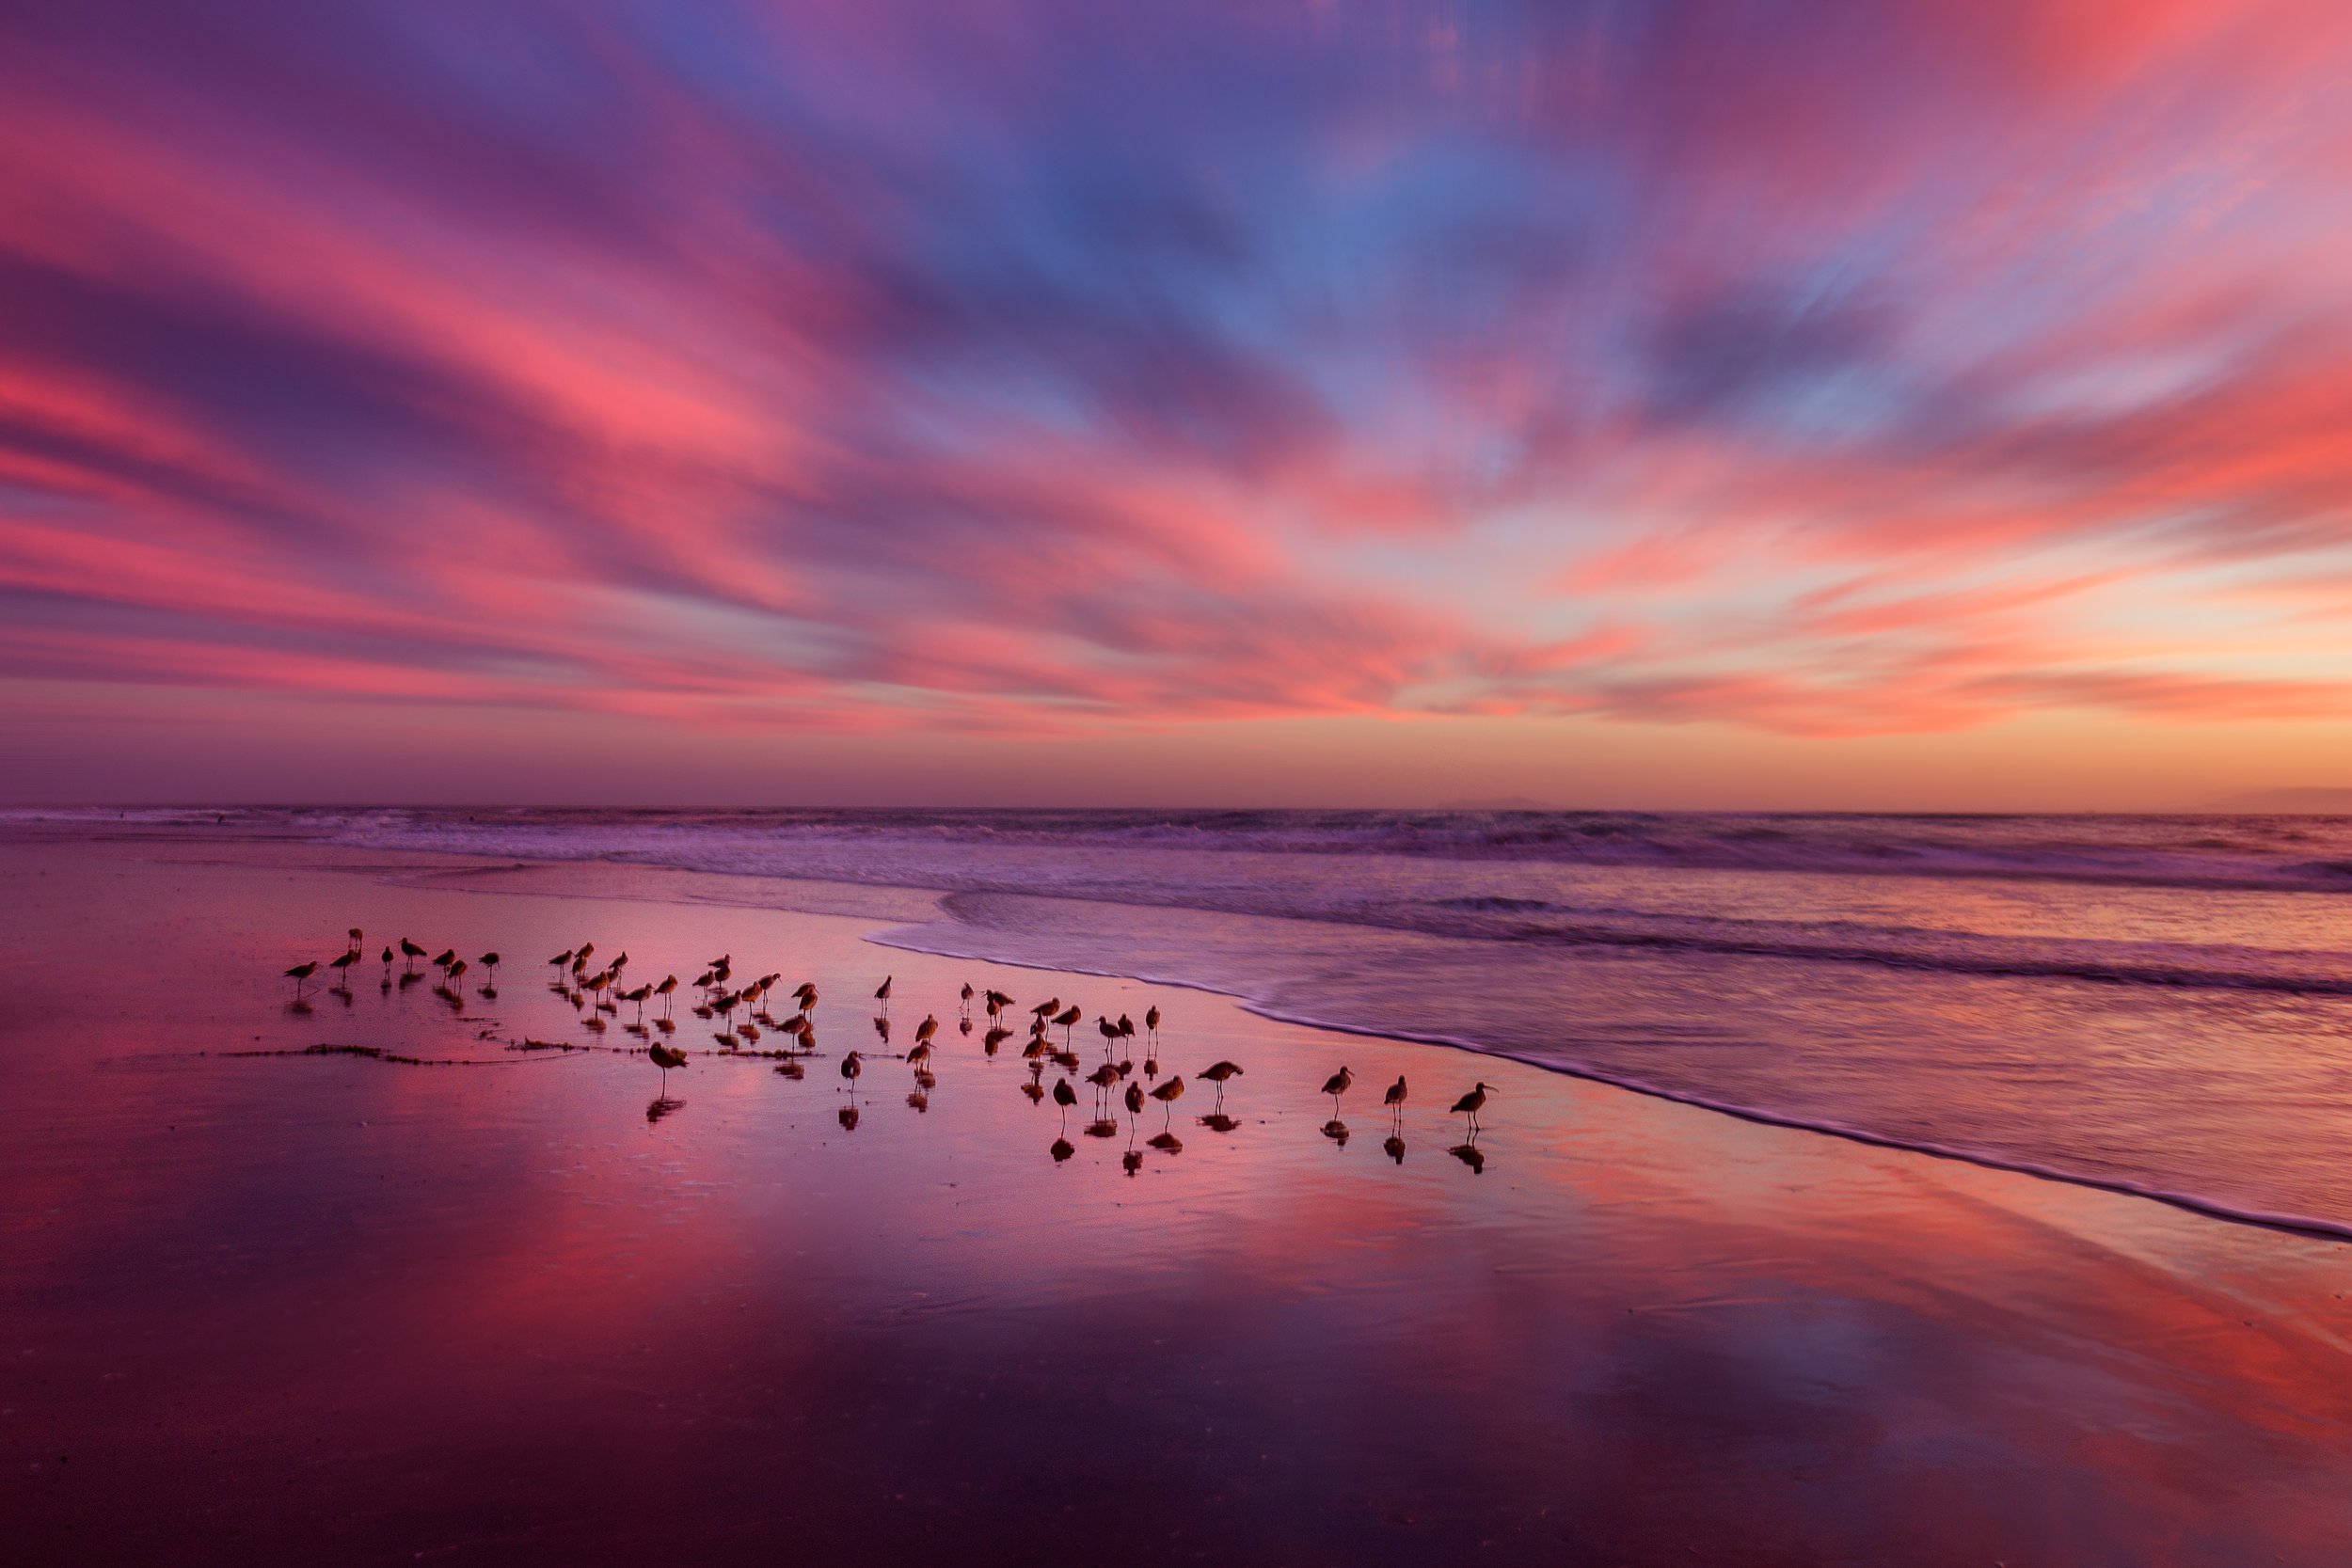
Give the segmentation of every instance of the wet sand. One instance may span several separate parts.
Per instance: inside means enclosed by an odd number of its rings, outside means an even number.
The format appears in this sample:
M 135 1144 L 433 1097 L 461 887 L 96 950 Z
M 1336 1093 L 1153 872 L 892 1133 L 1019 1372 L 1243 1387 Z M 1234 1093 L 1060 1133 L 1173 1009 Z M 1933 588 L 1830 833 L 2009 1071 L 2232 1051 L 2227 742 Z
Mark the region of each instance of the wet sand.
M 1461 1052 L 1277 1025 L 1200 992 L 911 955 L 863 939 L 922 910 L 921 895 L 839 888 L 833 916 L 763 911 L 759 881 L 600 866 L 530 866 L 137 837 L 0 842 L 0 1083 L 12 1117 L 0 1148 L 0 1508 L 17 1561 L 216 1562 L 737 1560 L 1680 1563 L 2340 1564 L 2352 1559 L 2352 1250 L 2118 1196 L 1748 1122 Z M 518 1037 L 598 1044 L 538 960 L 588 938 L 649 979 L 719 953 L 819 986 L 818 1056 L 795 1082 L 763 1060 L 696 1056 L 649 1119 L 660 1075 L 640 1055 L 509 1051 Z M 1100 1060 L 1092 1015 L 1164 1008 L 1168 1069 L 1240 1060 L 1219 1132 L 1197 1082 L 1168 1118 L 1181 1150 L 1084 1129 L 1024 1095 L 1018 1036 L 993 1060 L 955 1026 L 958 986 L 1083 1003 L 1078 1055 Z M 348 925 L 506 958 L 495 998 L 379 983 L 379 964 L 293 1011 L 286 964 L 332 953 Z M 839 1054 L 878 1046 L 866 995 L 890 972 L 896 1049 L 928 1010 L 947 1023 L 925 1104 L 903 1061 L 869 1059 L 846 1129 Z M 1444 1105 L 1479 1077 L 1496 1087 L 1474 1164 Z M 351 1055 L 259 1055 L 327 1042 L 476 1065 L 414 1066 Z M 1356 1072 L 1341 1143 L 1314 1089 L 1343 1062 Z M 1413 1087 L 1398 1159 L 1378 1096 L 1400 1071 Z M 681 1006 L 677 1042 L 717 1049 Z

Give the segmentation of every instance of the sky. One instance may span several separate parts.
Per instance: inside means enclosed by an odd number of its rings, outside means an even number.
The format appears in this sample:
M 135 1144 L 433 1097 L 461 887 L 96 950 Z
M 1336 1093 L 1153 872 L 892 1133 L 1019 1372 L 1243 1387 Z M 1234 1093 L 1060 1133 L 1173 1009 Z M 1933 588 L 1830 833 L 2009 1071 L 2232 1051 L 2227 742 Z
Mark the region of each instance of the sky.
M 2183 808 L 2249 789 L 2352 785 L 2352 8 L 2338 0 L 1577 0 L 1528 5 L 951 0 L 26 3 L 0 19 L 0 800 L 1410 805 L 1511 798 L 1570 805 L 1986 809 Z

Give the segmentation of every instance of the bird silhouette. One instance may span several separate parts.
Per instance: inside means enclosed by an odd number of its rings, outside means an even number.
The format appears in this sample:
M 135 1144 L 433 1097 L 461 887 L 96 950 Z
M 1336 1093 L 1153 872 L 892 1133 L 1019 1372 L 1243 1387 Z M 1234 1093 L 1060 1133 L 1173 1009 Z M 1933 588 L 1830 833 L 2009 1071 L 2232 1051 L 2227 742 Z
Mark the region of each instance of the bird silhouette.
M 683 1052 L 658 1042 L 648 1047 L 647 1053 L 649 1058 L 662 1072 L 663 1094 L 666 1099 L 666 1071 L 674 1068 L 684 1069 L 688 1064 L 688 1059 Z
M 1340 1115 L 1340 1098 L 1350 1090 L 1353 1084 L 1352 1071 L 1343 1065 L 1339 1072 L 1327 1079 L 1321 1092 L 1332 1098 L 1334 1104 L 1334 1121 L 1338 1121 Z
M 1480 1128 L 1479 1113 L 1485 1105 L 1491 1091 L 1483 1081 L 1476 1084 L 1472 1091 L 1462 1096 L 1452 1107 L 1452 1113 L 1466 1115 L 1470 1128 L 1473 1132 Z

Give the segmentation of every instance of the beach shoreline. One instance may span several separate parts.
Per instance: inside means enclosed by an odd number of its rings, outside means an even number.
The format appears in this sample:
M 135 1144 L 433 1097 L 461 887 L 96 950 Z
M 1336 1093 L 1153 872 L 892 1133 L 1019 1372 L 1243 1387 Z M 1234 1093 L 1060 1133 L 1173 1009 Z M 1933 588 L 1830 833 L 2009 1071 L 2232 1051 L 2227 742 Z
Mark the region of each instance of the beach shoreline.
M 864 915 L 764 911 L 682 872 L 360 853 L 314 846 L 182 844 L 138 835 L 111 842 L 0 839 L 13 888 L 3 965 L 21 1005 L 0 1027 L 0 1072 L 28 1131 L 0 1160 L 31 1205 L 8 1232 L 0 1302 L 24 1328 L 7 1501 L 35 1548 L 180 1560 L 593 1560 L 636 1550 L 748 1560 L 791 1541 L 904 1560 L 1073 1560 L 1122 1535 L 1143 1560 L 1416 1560 L 1473 1537 L 1499 1561 L 2335 1563 L 2352 1542 L 2344 1250 L 2090 1189 L 1735 1118 L 1482 1053 L 1288 1025 L 1196 990 L 946 958 L 877 944 L 904 907 L 863 886 Z M 819 1057 L 793 1083 L 760 1063 L 696 1061 L 676 1112 L 647 1120 L 652 1065 L 614 1054 L 491 1074 L 352 1059 L 230 1059 L 229 1049 L 406 1043 L 419 1056 L 477 1051 L 561 1019 L 536 962 L 593 926 L 654 971 L 725 949 L 803 963 L 820 987 Z M 1155 1152 L 1136 1127 L 1091 1139 L 1016 1092 L 1022 1068 L 953 1031 L 956 979 L 1075 995 L 1093 1012 L 1167 1008 L 1170 1071 L 1238 1059 L 1230 1134 L 1192 1125 L 1200 1099 L 1152 1115 L 1182 1147 Z M 356 922 L 405 921 L 509 950 L 497 999 L 435 1005 L 414 985 L 291 1016 L 276 972 Z M 897 976 L 894 1021 L 950 1021 L 927 1104 L 851 1004 L 885 971 Z M 1499 1087 L 1474 1164 L 1442 1106 L 1482 1073 Z M 834 1067 L 850 1043 L 873 1047 L 872 1101 L 845 1130 Z M 1385 1153 L 1377 1091 L 1398 1071 L 1414 1084 L 1402 1159 Z M 1313 1089 L 1340 1060 L 1358 1071 L 1342 1144 Z M 659 1528 L 627 1498 L 645 1485 L 681 1510 Z M 285 1454 L 341 1451 L 285 1485 Z

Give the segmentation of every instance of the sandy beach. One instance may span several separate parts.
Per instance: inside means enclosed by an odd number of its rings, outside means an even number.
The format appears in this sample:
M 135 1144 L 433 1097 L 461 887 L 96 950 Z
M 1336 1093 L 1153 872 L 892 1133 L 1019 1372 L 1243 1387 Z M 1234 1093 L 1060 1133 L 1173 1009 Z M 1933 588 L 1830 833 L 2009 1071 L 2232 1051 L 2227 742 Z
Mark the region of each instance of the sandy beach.
M 0 1143 L 3 1513 L 19 1560 L 222 1563 L 857 1560 L 2324 1565 L 2352 1560 L 2352 1269 L 2340 1243 L 2198 1216 L 2132 1197 L 1746 1121 L 1466 1052 L 1277 1024 L 1204 992 L 911 954 L 866 939 L 923 911 L 921 894 L 842 887 L 835 915 L 764 910 L 762 879 L 251 843 L 20 832 L 0 847 L 0 1070 L 13 1128 Z M 711 1023 L 676 1009 L 690 1067 L 662 1077 L 616 1022 L 597 1037 L 550 987 L 544 958 L 587 939 L 650 979 L 716 956 L 818 985 L 818 1054 L 795 1081 L 763 1056 L 721 1057 Z M 1084 1006 L 1077 1054 L 1101 1061 L 1092 1018 L 1162 1008 L 1167 1073 L 1239 1061 L 1217 1131 L 1207 1084 L 1101 1138 L 1024 1088 L 1018 1035 L 993 1058 L 956 1024 L 962 984 Z M 503 952 L 494 996 L 382 979 L 378 944 Z M 278 977 L 356 924 L 369 935 L 347 996 Z M 927 1012 L 946 1022 L 928 1093 L 896 1056 Z M 1479 1078 L 1495 1088 L 1473 1155 L 1447 1104 Z M 1317 1086 L 1343 1063 L 1356 1076 L 1337 1138 Z M 1412 1091 L 1396 1144 L 1379 1093 L 1401 1073 Z M 837 1060 L 866 1051 L 851 1128 Z M 887 1047 L 868 995 L 894 975 Z M 300 1052 L 356 1045 L 436 1065 Z M 519 1052 L 525 1038 L 601 1049 Z

